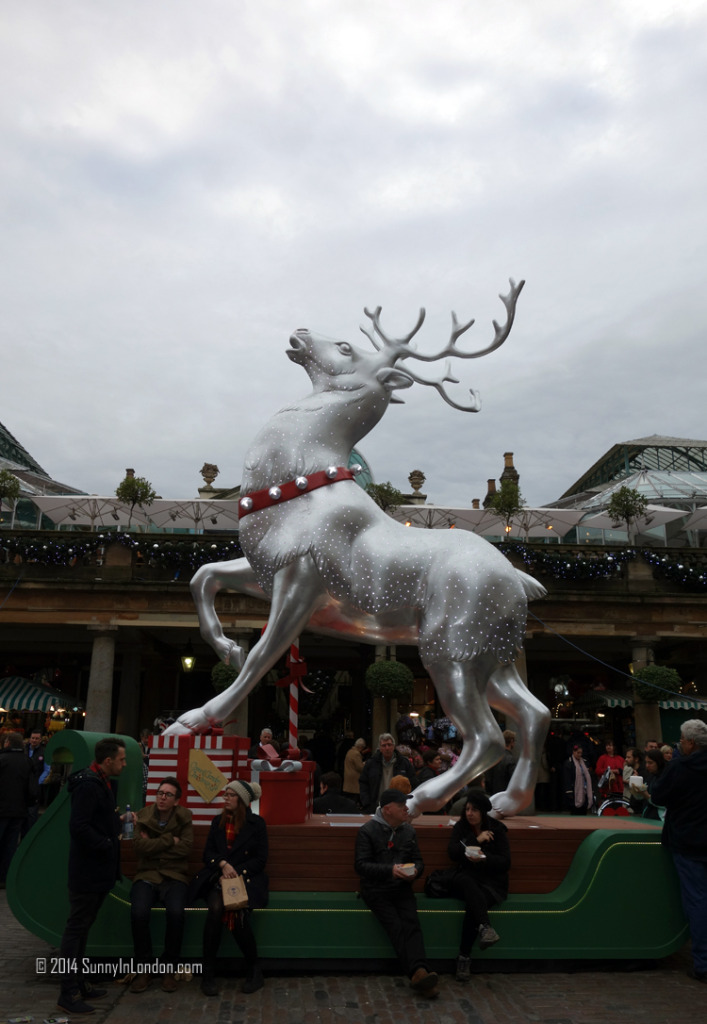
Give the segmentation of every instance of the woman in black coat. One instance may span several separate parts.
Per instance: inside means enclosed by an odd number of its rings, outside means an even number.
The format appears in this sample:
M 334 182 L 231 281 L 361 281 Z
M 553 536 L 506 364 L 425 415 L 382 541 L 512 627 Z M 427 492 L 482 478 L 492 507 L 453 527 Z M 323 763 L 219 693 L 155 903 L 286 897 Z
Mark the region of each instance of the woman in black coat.
M 510 868 L 510 849 L 505 824 L 488 816 L 493 806 L 482 788 L 469 789 L 463 814 L 453 828 L 448 848 L 448 857 L 459 866 L 450 883 L 451 895 L 464 901 L 466 910 L 462 927 L 459 954 L 456 967 L 456 980 L 465 982 L 470 979 L 471 947 L 478 936 L 480 949 L 486 949 L 499 940 L 499 936 L 489 923 L 488 909 L 506 898 L 508 891 L 508 876 Z
M 204 863 L 213 870 L 205 896 L 208 908 L 203 940 L 204 971 L 201 986 L 205 995 L 214 996 L 219 993 L 215 980 L 215 969 L 222 931 L 222 924 L 226 923 L 242 953 L 246 968 L 246 979 L 242 988 L 243 993 L 253 993 L 264 985 L 263 976 L 258 961 L 257 947 L 250 921 L 251 909 L 266 907 L 268 900 L 268 880 L 265 870 L 268 854 L 268 839 L 265 821 L 249 809 L 250 802 L 261 797 L 261 787 L 256 784 L 234 779 L 224 789 L 224 811 L 212 821 L 204 850 Z M 224 911 L 220 879 L 236 877 L 242 875 L 247 887 L 250 905 L 246 910 Z

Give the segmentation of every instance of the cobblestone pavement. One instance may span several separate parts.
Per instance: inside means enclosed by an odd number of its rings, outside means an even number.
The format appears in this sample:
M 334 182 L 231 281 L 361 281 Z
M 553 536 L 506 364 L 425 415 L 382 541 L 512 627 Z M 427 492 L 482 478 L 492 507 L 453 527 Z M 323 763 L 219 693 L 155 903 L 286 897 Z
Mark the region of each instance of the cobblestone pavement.
M 404 977 L 385 972 L 279 972 L 267 964 L 265 988 L 250 996 L 242 995 L 237 976 L 220 978 L 221 996 L 207 999 L 201 994 L 198 979 L 180 985 L 175 995 L 164 994 L 156 981 L 143 995 L 134 995 L 117 982 L 107 981 L 108 995 L 96 1003 L 97 1012 L 86 1018 L 97 1024 L 133 1024 L 137 1014 L 141 1020 L 159 1022 L 207 1021 L 219 1024 L 401 1024 L 526 1024 L 608 1024 L 627 1019 L 647 1019 L 652 1024 L 703 1024 L 707 1019 L 707 987 L 685 976 L 690 963 L 689 946 L 648 970 L 601 970 L 544 971 L 540 964 L 523 973 L 478 973 L 467 986 L 458 985 L 449 973 L 441 977 L 439 998 L 429 1001 L 413 995 Z M 57 952 L 24 929 L 8 910 L 4 891 L 0 893 L 0 908 L 3 925 L 0 935 L 0 1021 L 27 1016 L 39 1024 L 49 1017 L 64 1016 L 57 1008 L 58 978 L 37 972 L 37 959 L 49 959 Z M 613 923 L 629 932 L 630 921 Z

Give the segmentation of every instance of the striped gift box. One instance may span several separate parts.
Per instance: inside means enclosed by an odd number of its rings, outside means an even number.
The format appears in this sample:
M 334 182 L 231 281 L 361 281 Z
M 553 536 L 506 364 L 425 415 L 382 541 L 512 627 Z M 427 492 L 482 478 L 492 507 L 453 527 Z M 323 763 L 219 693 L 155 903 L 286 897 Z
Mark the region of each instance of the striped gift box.
M 198 735 L 194 736 L 153 736 L 150 752 L 146 804 L 155 803 L 159 782 L 167 776 L 177 777 L 183 791 L 180 803 L 192 811 L 194 825 L 208 825 L 224 806 L 221 795 L 216 796 L 212 802 L 206 803 L 198 792 L 188 782 L 189 754 L 192 749 L 202 749 L 215 766 L 228 780 L 238 777 L 244 778 L 248 763 L 247 754 L 250 744 L 249 739 L 244 737 L 217 735 Z

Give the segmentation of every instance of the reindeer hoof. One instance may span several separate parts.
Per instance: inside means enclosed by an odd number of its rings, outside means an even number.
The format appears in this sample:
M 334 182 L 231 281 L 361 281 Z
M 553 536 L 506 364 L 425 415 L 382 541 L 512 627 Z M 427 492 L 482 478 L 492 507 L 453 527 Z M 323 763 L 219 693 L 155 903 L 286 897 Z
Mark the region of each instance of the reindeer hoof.
M 240 672 L 245 661 L 245 651 L 234 641 L 230 641 L 229 648 L 224 659 L 226 664 L 230 664 L 233 668 Z
M 490 813 L 492 817 L 498 819 L 515 815 L 524 809 L 528 804 L 528 799 L 521 795 L 514 796 L 507 791 L 491 795 L 492 810 Z
M 174 723 L 165 730 L 163 735 L 189 735 L 200 734 L 208 731 L 212 727 L 212 723 L 202 709 L 195 709 L 184 714 Z

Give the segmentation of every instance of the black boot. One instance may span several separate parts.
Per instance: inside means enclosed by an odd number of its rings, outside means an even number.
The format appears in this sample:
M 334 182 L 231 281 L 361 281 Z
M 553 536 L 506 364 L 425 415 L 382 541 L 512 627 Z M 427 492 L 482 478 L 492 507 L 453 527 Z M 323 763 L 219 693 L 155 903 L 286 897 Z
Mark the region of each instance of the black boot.
M 242 992 L 246 994 L 250 994 L 255 992 L 264 986 L 264 978 L 260 967 L 257 963 L 248 969 L 245 982 L 242 987 Z
M 205 967 L 201 980 L 201 989 L 203 994 L 208 997 L 218 996 L 219 992 L 219 989 L 215 979 L 215 973 L 213 969 L 208 969 Z

